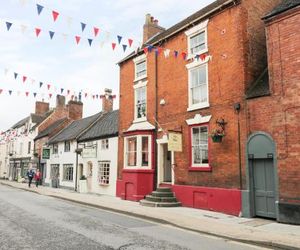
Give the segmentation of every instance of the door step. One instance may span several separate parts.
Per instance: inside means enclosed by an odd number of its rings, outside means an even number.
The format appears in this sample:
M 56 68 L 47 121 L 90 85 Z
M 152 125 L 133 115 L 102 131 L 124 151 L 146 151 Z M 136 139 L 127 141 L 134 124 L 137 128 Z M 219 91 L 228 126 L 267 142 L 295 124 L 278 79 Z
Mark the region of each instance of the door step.
M 172 188 L 164 187 L 160 187 L 162 188 L 157 188 L 157 190 L 152 192 L 150 195 L 146 195 L 145 199 L 141 200 L 140 203 L 141 205 L 151 207 L 176 207 L 181 206 L 181 202 L 178 202 L 171 189 Z

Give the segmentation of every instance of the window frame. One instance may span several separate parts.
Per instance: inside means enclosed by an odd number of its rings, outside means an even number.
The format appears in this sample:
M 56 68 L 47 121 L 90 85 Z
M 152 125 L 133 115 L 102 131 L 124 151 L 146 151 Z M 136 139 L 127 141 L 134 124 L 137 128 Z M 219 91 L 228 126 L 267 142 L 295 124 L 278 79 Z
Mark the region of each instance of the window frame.
M 63 181 L 69 182 L 73 182 L 74 180 L 74 176 L 73 178 L 74 172 L 74 168 L 73 164 L 63 164 Z M 68 173 L 70 174 L 67 174 L 67 169 L 72 169 L 72 174 Z M 71 178 L 72 179 L 67 179 L 67 177 Z
M 110 165 L 111 167 L 111 162 L 109 161 L 98 161 L 98 177 L 97 175 L 98 183 L 99 185 L 108 186 L 110 185 L 110 180 L 111 170 Z M 106 170 L 104 165 L 108 165 L 108 170 L 107 169 Z M 105 169 L 101 169 L 101 165 L 103 168 Z M 108 172 L 108 176 L 107 177 L 107 172 Z
M 56 143 L 57 144 L 53 144 L 52 150 L 52 154 L 55 155 L 59 154 L 58 153 L 58 144 Z
M 210 20 L 205 20 L 207 21 L 202 22 L 199 24 L 186 31 L 185 33 L 187 37 L 188 56 L 188 58 L 186 59 L 190 59 L 196 55 L 200 55 L 204 53 L 208 52 L 208 40 L 207 29 L 208 21 Z M 201 33 L 204 32 L 204 36 L 205 48 L 201 50 L 196 53 L 192 53 L 191 50 L 191 38 L 192 38 Z
M 189 125 L 189 142 L 190 158 L 189 171 L 211 171 L 212 169 L 210 163 L 211 165 L 210 156 L 210 149 L 209 130 L 209 123 L 201 123 L 197 124 Z M 208 159 L 208 163 L 194 164 L 193 149 L 193 129 L 199 127 L 197 128 L 206 127 L 208 136 L 207 141 Z
M 134 65 L 134 82 L 141 80 L 145 78 L 147 78 L 148 69 L 147 68 L 147 58 L 145 54 L 143 54 L 133 59 Z M 145 74 L 140 76 L 137 76 L 137 65 L 141 64 L 142 63 L 145 62 Z
M 101 150 L 108 150 L 109 148 L 109 139 L 102 139 L 101 142 Z
M 64 144 L 64 152 L 70 152 L 71 150 L 71 145 L 70 141 L 65 141 Z M 66 146 L 68 144 L 69 146 L 68 150 Z
M 138 135 L 132 135 L 124 137 L 124 169 L 133 169 L 148 170 L 152 169 L 152 135 L 148 134 L 140 134 Z M 127 141 L 132 138 L 136 138 L 137 142 L 136 153 L 136 165 L 134 166 L 129 166 L 128 163 L 128 145 Z M 143 137 L 147 137 L 148 139 L 148 164 L 147 166 L 143 166 L 142 161 L 142 156 L 143 152 L 142 147 L 142 139 Z
M 145 82 L 140 82 L 137 84 L 135 84 L 133 88 L 134 88 L 134 122 L 139 122 L 148 120 L 147 119 L 147 81 L 143 81 Z M 145 88 L 145 116 L 138 118 L 137 101 L 137 91 L 142 88 Z
M 188 106 L 187 111 L 193 111 L 199 109 L 206 108 L 210 106 L 209 103 L 209 85 L 208 62 L 208 58 L 206 58 L 206 60 L 202 62 L 198 61 L 200 62 L 195 61 L 187 65 L 186 66 L 186 67 L 188 71 Z M 194 104 L 192 102 L 192 90 L 191 92 L 192 84 L 192 77 L 191 75 L 193 70 L 195 70 L 202 67 L 206 67 L 205 71 L 206 73 L 206 89 L 207 101 L 205 102 L 201 102 Z

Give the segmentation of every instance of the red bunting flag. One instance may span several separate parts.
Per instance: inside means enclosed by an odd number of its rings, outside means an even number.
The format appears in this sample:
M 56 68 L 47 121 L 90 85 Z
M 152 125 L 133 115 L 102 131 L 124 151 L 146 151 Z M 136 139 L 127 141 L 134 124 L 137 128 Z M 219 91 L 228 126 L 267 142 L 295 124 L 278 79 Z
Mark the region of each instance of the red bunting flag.
M 187 54 L 184 52 L 181 53 L 183 60 L 187 60 L 186 59 Z
M 92 95 L 92 98 L 95 99 L 95 95 Z
M 200 58 L 203 62 L 206 58 L 206 54 L 202 54 L 201 56 L 200 54 Z
M 148 52 L 148 47 L 146 47 L 143 49 L 145 54 L 149 53 Z
M 87 98 L 88 93 L 85 93 L 85 98 Z
M 23 82 L 24 84 L 27 78 L 26 76 L 23 76 Z
M 97 36 L 99 32 L 99 28 L 95 27 L 94 28 L 94 36 L 96 37 Z
M 112 43 L 112 49 L 114 50 L 116 46 L 116 43 Z
M 54 22 L 56 21 L 59 15 L 59 13 L 55 11 L 52 11 L 52 14 Z
M 67 90 L 67 95 L 71 94 L 70 93 L 70 90 Z
M 75 36 L 76 42 L 78 44 L 79 44 L 81 37 L 79 36 Z
M 133 40 L 132 39 L 128 39 L 129 48 L 130 47 L 132 46 Z
M 74 95 L 71 95 L 71 100 L 75 99 L 74 98 Z
M 41 31 L 41 29 L 39 28 L 35 28 L 35 32 L 37 37 L 38 37 Z
M 49 98 L 53 97 L 52 96 L 52 93 L 49 93 Z
M 29 93 L 30 92 L 25 92 L 25 93 L 28 98 Z
M 50 89 L 51 85 L 49 84 L 47 85 L 48 91 Z
M 0 95 L 3 91 L 3 89 L 0 89 Z

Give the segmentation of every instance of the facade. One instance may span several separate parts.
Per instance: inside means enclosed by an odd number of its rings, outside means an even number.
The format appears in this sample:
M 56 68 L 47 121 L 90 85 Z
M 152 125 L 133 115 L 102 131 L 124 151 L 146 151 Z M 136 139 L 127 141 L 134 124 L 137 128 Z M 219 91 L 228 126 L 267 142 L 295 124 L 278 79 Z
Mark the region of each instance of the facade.
M 6 179 L 7 177 L 8 179 L 8 161 L 7 144 L 3 142 L 1 143 L 0 144 L 0 178 Z
M 78 138 L 79 148 L 83 148 L 79 160 L 79 179 L 84 175 L 87 180 L 87 191 L 90 192 L 114 196 L 116 195 L 117 169 L 118 132 L 118 118 L 119 114 L 118 110 L 105 112 L 98 121 Z
M 110 89 L 105 89 L 105 94 L 101 96 L 102 100 L 102 111 L 92 116 L 74 121 L 58 133 L 49 139 L 47 146 L 50 150 L 50 158 L 47 162 L 47 173 L 45 181 L 47 185 L 54 187 L 61 187 L 79 190 L 79 181 L 84 175 L 87 179 L 87 191 L 104 194 L 115 195 L 116 171 L 118 132 L 118 111 L 113 111 L 113 96 Z
M 120 92 L 119 145 L 117 195 L 123 199 L 139 201 L 158 187 L 163 186 L 171 187 L 177 198 L 184 206 L 213 210 L 235 215 L 242 215 L 242 191 L 246 186 L 245 147 L 248 136 L 246 127 L 248 127 L 245 96 L 246 91 L 251 88 L 254 81 L 266 67 L 267 63 L 264 24 L 261 18 L 274 8 L 280 1 L 257 1 L 253 0 L 231 1 L 216 1 L 177 24 L 162 32 L 160 28 L 153 31 L 152 36 L 144 38 L 144 48 L 119 62 L 120 68 Z M 212 136 L 221 134 L 222 143 L 214 143 Z M 152 18 L 146 17 L 146 25 L 156 25 Z M 174 138 L 173 142 L 177 141 L 171 150 L 170 138 Z
M 47 146 L 48 141 L 50 137 L 52 137 L 73 121 L 77 120 L 82 118 L 83 107 L 83 103 L 79 100 L 80 101 L 74 100 L 70 100 L 66 106 L 65 101 L 65 97 L 61 95 L 56 95 L 56 105 L 52 112 L 37 128 L 38 133 L 34 139 L 35 151 L 38 161 L 39 168 L 42 174 L 42 180 L 46 179 L 47 172 L 46 174 L 47 169 L 46 164 L 48 157 L 43 157 L 43 153 L 49 152 L 50 150 Z
M 46 172 L 45 185 L 49 185 L 53 187 L 61 187 L 73 189 L 77 189 L 78 177 L 76 173 L 78 162 L 78 154 L 75 152 L 78 147 L 77 142 L 77 137 L 87 129 L 101 117 L 101 113 L 85 118 L 77 120 L 72 122 L 58 133 L 48 140 L 47 144 L 47 148 L 50 148 L 50 158 L 47 162 L 46 167 L 47 168 Z
M 247 94 L 247 111 L 249 119 L 247 131 L 248 135 L 246 157 L 246 189 L 243 193 L 243 213 L 249 216 L 261 216 L 275 218 L 281 222 L 300 224 L 300 146 L 299 135 L 300 127 L 299 123 L 300 117 L 300 66 L 299 62 L 300 54 L 300 35 L 298 30 L 300 23 L 300 1 L 288 0 L 278 6 L 264 18 L 266 26 L 268 59 L 268 70 L 263 73 L 254 86 Z

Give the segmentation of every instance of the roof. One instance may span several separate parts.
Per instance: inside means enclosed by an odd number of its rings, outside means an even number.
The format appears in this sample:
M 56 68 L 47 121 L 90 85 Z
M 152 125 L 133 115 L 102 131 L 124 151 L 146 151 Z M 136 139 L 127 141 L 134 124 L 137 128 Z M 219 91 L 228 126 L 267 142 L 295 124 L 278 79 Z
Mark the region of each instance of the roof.
M 269 84 L 269 79 L 268 70 L 266 67 L 265 70 L 263 72 L 253 84 L 251 88 L 246 92 L 246 99 L 248 99 L 260 97 L 270 95 Z
M 78 138 L 78 141 L 87 141 L 91 140 L 104 138 L 116 136 L 118 135 L 118 128 L 119 110 L 115 110 L 107 113 L 104 113 L 101 118 L 94 124 L 84 133 Z
M 266 15 L 263 19 L 267 19 L 275 16 L 286 11 L 296 7 L 300 5 L 300 0 L 284 0 L 283 2 L 274 8 L 271 12 Z
M 61 125 L 66 121 L 69 119 L 67 118 L 66 117 L 56 121 L 50 125 L 45 129 L 38 134 L 34 139 L 34 140 L 38 140 L 39 139 L 50 135 L 55 129 Z
M 60 142 L 73 140 L 75 139 L 83 133 L 85 129 L 86 129 L 90 126 L 101 117 L 102 113 L 103 112 L 101 112 L 91 116 L 78 120 L 74 121 L 62 130 L 56 135 L 49 140 L 48 144 L 52 144 Z
M 199 22 L 203 21 L 213 15 L 224 9 L 240 2 L 240 0 L 217 0 L 212 3 L 201 9 L 183 20 L 167 29 L 157 34 L 147 41 L 147 45 L 153 45 L 158 43 L 165 39 L 166 39 L 176 34 L 181 31 L 186 29 L 192 26 L 197 22 Z M 130 54 L 120 61 L 117 63 L 119 64 L 131 58 L 140 52 L 142 52 L 142 50 L 141 50 L 136 53 L 137 52 L 134 52 Z
M 24 125 L 25 125 L 28 120 L 29 120 L 29 116 L 26 116 L 28 117 L 22 119 L 22 120 L 19 121 L 11 127 L 14 129 L 19 128 Z

